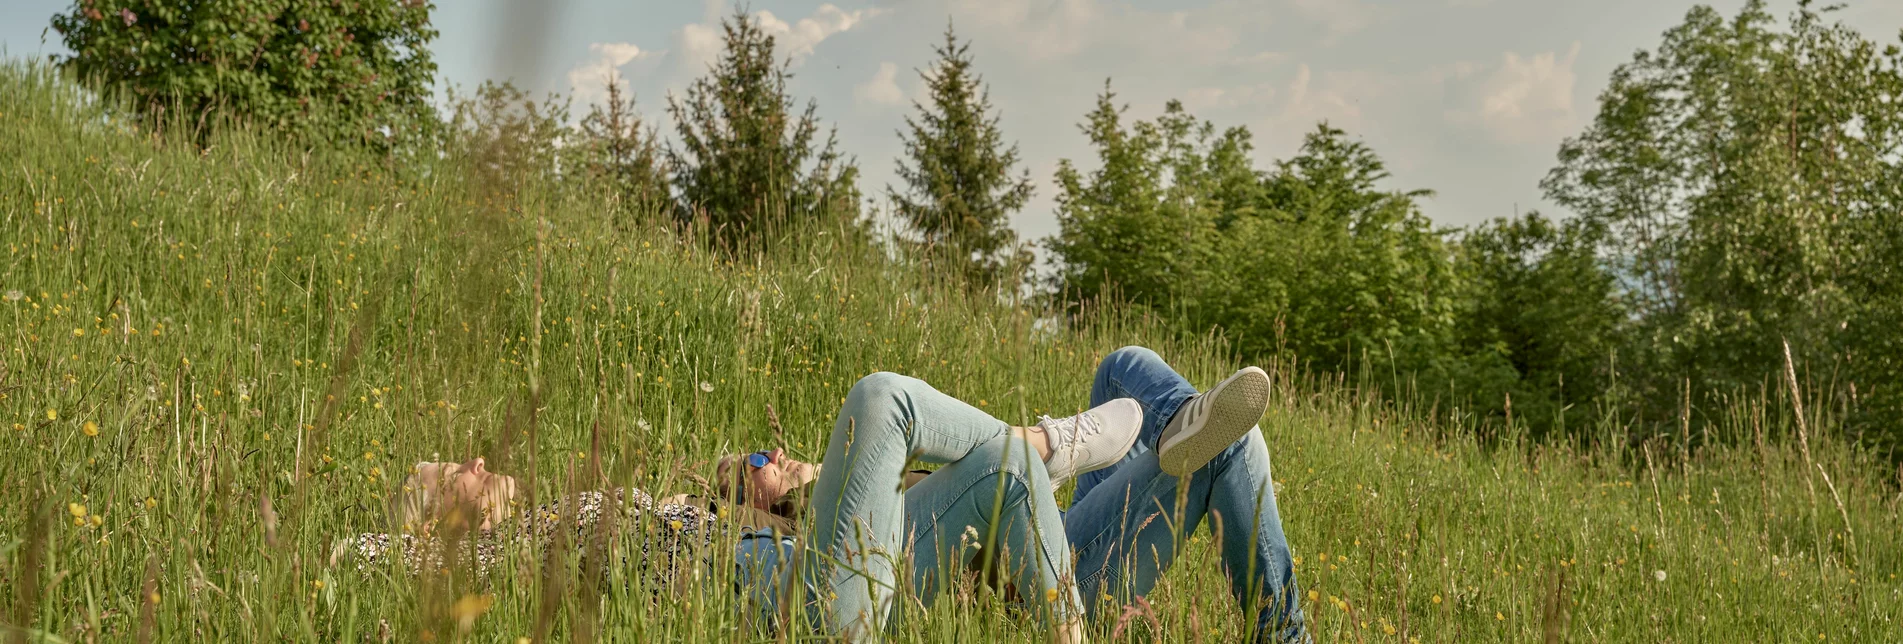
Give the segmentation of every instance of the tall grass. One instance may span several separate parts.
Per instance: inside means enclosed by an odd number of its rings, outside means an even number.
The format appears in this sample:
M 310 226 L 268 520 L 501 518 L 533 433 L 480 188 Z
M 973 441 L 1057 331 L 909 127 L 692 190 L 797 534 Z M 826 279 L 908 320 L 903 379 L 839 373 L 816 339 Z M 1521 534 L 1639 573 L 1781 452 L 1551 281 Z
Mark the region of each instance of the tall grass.
M 816 461 L 840 400 L 859 375 L 882 369 L 914 374 L 1015 424 L 1083 408 L 1096 359 L 1122 344 L 1149 344 L 1204 387 L 1235 368 L 1219 338 L 1180 339 L 1138 315 L 1097 310 L 1078 328 L 1052 324 L 1041 311 L 1007 306 L 871 249 L 844 230 L 810 234 L 745 258 L 710 251 L 705 234 L 653 220 L 619 229 L 590 195 L 544 187 L 502 188 L 455 160 L 417 160 L 400 172 L 348 154 L 294 148 L 240 127 L 218 127 L 204 148 L 124 122 L 41 69 L 10 62 L 0 68 L 0 225 L 8 252 L 0 273 L 4 355 L 0 355 L 0 589 L 11 634 L 30 640 L 267 640 L 379 641 L 561 639 L 752 641 L 776 637 L 750 628 L 731 591 L 731 554 L 714 549 L 714 565 L 658 594 L 640 570 L 610 565 L 610 584 L 589 583 L 574 543 L 521 552 L 493 579 L 415 577 L 397 568 L 331 565 L 336 539 L 388 527 L 387 502 L 413 462 L 484 455 L 541 501 L 577 489 L 632 483 L 659 493 L 696 492 L 715 455 L 783 443 L 796 455 Z M 1373 391 L 1382 378 L 1311 377 L 1271 364 L 1281 393 L 1264 426 L 1305 606 L 1320 641 L 1568 641 L 1897 640 L 1903 603 L 1903 540 L 1893 475 L 1840 438 L 1829 409 L 1807 409 L 1808 456 L 1799 448 L 1788 386 L 1727 402 L 1719 428 L 1750 440 L 1713 441 L 1693 450 L 1528 444 L 1480 445 L 1446 406 L 1391 404 Z M 1119 636 L 1170 641 L 1232 641 L 1242 627 L 1205 530 Z M 899 628 L 900 641 L 1037 638 L 1037 625 L 1003 610 L 999 598 L 972 587 Z

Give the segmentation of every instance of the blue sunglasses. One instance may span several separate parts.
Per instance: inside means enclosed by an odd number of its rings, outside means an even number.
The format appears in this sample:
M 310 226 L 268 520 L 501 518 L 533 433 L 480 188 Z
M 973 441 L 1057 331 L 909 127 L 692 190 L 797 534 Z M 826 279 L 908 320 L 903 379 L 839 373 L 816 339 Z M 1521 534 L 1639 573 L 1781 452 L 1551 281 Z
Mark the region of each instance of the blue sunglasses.
M 746 460 L 748 465 L 756 469 L 766 466 L 770 461 L 767 451 L 759 451 L 747 455 Z

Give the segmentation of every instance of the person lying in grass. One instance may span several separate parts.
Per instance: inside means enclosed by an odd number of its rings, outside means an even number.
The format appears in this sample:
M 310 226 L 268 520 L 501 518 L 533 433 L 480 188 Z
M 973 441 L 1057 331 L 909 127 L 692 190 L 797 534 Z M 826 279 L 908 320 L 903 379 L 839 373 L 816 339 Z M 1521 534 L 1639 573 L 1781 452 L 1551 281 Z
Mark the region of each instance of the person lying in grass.
M 735 562 L 737 582 L 764 624 L 789 624 L 796 606 L 814 628 L 850 639 L 870 639 L 900 621 L 904 604 L 894 600 L 901 560 L 909 560 L 910 584 L 923 608 L 949 589 L 951 572 L 971 569 L 988 555 L 1023 608 L 1051 624 L 1056 641 L 1082 641 L 1082 623 L 1100 596 L 1124 603 L 1148 593 L 1178 551 L 1177 535 L 1188 535 L 1211 514 L 1236 531 L 1218 538 L 1233 594 L 1257 616 L 1253 639 L 1305 640 L 1289 554 L 1274 503 L 1266 446 L 1255 424 L 1267 407 L 1268 379 L 1260 369 L 1248 367 L 1201 395 L 1149 350 L 1129 346 L 1104 358 L 1092 389 L 1092 410 L 1065 419 L 1046 418 L 1034 428 L 1015 428 L 912 377 L 875 373 L 855 383 L 835 423 L 823 466 L 801 463 L 774 449 L 723 458 L 716 467 L 715 488 L 731 505 L 686 498 L 660 504 L 636 490 L 614 492 L 621 505 L 660 515 L 674 533 L 707 535 L 719 516 L 729 517 L 743 528 Z M 486 490 L 500 489 L 478 463 L 455 477 L 448 496 L 480 500 Z M 515 533 L 545 536 L 563 507 L 528 512 Z M 1082 473 L 1070 513 L 1058 512 L 1052 491 Z M 928 475 L 905 471 L 913 460 L 945 464 Z M 583 498 L 578 518 L 593 517 L 604 497 Z M 677 562 L 678 550 L 667 550 L 666 564 Z M 1187 480 L 1180 508 L 1176 488 Z
M 767 623 L 787 624 L 792 569 L 782 557 L 803 536 L 812 555 L 800 578 L 812 589 L 807 615 L 816 627 L 855 639 L 875 637 L 890 606 L 897 562 L 908 554 L 902 544 L 922 543 L 912 561 L 915 571 L 937 570 L 936 552 L 957 553 L 961 536 L 995 533 L 996 564 L 1016 596 L 1046 600 L 1022 604 L 1053 627 L 1056 641 L 1082 641 L 1081 605 L 1069 571 L 1071 559 L 1051 490 L 1076 474 L 1116 463 L 1136 438 L 1141 411 L 1133 399 L 1113 400 L 1073 417 L 1043 420 L 1037 427 L 1014 427 L 912 378 L 884 372 L 863 377 L 848 393 L 829 443 L 825 467 L 798 462 L 776 449 L 723 458 L 716 479 L 733 483 L 721 489 L 733 503 L 679 496 L 662 502 L 635 488 L 583 493 L 512 516 L 513 479 L 487 470 L 482 458 L 458 465 L 422 464 L 407 484 L 396 514 L 413 532 L 359 535 L 354 542 L 359 567 L 374 564 L 397 546 L 412 569 L 436 570 L 464 552 L 417 533 L 469 536 L 478 573 L 486 573 L 510 544 L 543 542 L 572 520 L 580 542 L 611 506 L 636 522 L 658 515 L 660 530 L 625 529 L 642 537 L 642 562 L 664 582 L 695 561 L 689 550 L 706 544 L 719 517 L 730 517 L 740 529 L 739 583 Z M 904 471 L 911 460 L 944 465 L 929 474 Z M 882 585 L 875 594 L 853 580 L 862 574 Z M 810 503 L 788 503 L 789 498 L 808 498 Z
M 1249 641 L 1309 642 L 1288 546 L 1276 506 L 1269 452 L 1257 424 L 1267 409 L 1271 381 L 1261 369 L 1248 366 L 1201 394 L 1151 350 L 1132 346 L 1108 354 L 1098 366 L 1090 396 L 1091 410 L 1079 416 L 1040 423 L 1055 447 L 1044 452 L 1047 477 L 1013 459 L 1002 464 L 1006 482 L 1000 542 L 1006 545 L 1007 572 L 1024 605 L 1056 615 L 1064 625 L 1080 604 L 1089 620 L 1117 620 L 1120 608 L 1149 593 L 1180 552 L 1181 541 L 1209 520 L 1221 550 L 1221 566 L 1245 615 L 1254 615 Z M 969 569 L 982 555 L 963 534 L 985 535 L 996 490 L 998 437 L 1006 435 L 1004 423 L 910 378 L 877 373 L 856 385 L 834 429 L 822 469 L 787 460 L 777 451 L 723 458 L 715 484 L 727 483 L 735 501 L 760 509 L 780 507 L 812 481 L 809 503 L 811 535 L 802 549 L 784 541 L 744 540 L 738 563 L 743 584 L 759 606 L 785 605 L 794 587 L 806 587 L 810 620 L 834 633 L 868 632 L 902 614 L 890 554 L 909 547 L 912 589 L 925 607 L 946 590 L 945 571 Z M 963 456 L 900 494 L 894 485 L 910 454 Z M 1080 474 L 1069 510 L 1055 517 L 1053 490 L 1073 474 Z M 995 441 L 967 452 L 958 447 L 975 439 Z M 1116 436 L 1115 440 L 1077 440 L 1095 432 Z

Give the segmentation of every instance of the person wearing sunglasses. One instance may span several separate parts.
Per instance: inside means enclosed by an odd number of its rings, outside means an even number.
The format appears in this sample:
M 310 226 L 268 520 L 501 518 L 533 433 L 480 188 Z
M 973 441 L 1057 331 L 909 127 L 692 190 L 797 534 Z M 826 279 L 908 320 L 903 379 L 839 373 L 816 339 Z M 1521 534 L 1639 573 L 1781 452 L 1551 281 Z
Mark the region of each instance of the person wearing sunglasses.
M 1091 410 L 1027 427 L 1014 427 L 913 378 L 878 372 L 856 382 L 837 417 L 822 465 L 793 460 L 780 447 L 730 455 L 717 461 L 713 486 L 718 499 L 679 497 L 659 504 L 635 490 L 634 505 L 702 546 L 720 519 L 742 529 L 735 560 L 737 587 L 757 610 L 755 623 L 770 629 L 800 624 L 857 642 L 906 624 L 906 606 L 930 607 L 954 574 L 985 573 L 1049 626 L 1054 642 L 1082 641 L 1084 619 L 1116 619 L 1117 610 L 1101 610 L 1101 597 L 1124 604 L 1148 593 L 1180 552 L 1181 540 L 1206 520 L 1229 531 L 1215 535 L 1235 599 L 1258 616 L 1251 641 L 1307 641 L 1288 547 L 1277 512 L 1266 443 L 1256 424 L 1268 408 L 1269 378 L 1260 368 L 1247 367 L 1202 393 L 1147 348 L 1126 346 L 1102 359 L 1090 391 Z M 1058 510 L 1053 492 L 1071 477 L 1079 480 L 1068 512 Z M 908 470 L 911 463 L 939 463 L 934 472 Z M 916 603 L 894 597 L 901 586 L 914 591 Z M 558 511 L 538 510 L 530 516 L 557 516 Z
M 869 641 L 902 623 L 906 604 L 894 592 L 901 586 L 914 590 L 919 608 L 929 608 L 956 576 L 990 561 L 991 572 L 1018 605 L 1050 626 L 1054 642 L 1082 641 L 1082 605 L 1071 570 L 1071 553 L 1052 491 L 1076 475 L 1119 462 L 1136 439 L 1143 413 L 1134 399 L 1109 399 L 1076 416 L 1043 419 L 1032 427 L 1015 427 L 914 378 L 881 371 L 862 378 L 849 391 L 829 437 L 822 466 L 801 462 L 777 448 L 727 456 L 716 465 L 715 491 L 735 505 L 786 520 L 751 531 L 742 541 L 736 561 L 740 583 L 764 623 L 783 627 L 799 623 L 850 641 Z M 908 471 L 909 463 L 940 464 L 933 472 Z
M 1263 369 L 1246 366 L 1207 391 L 1199 391 L 1151 350 L 1131 345 L 1101 360 L 1090 391 L 1091 410 L 1073 418 L 1044 420 L 1036 428 L 1014 428 L 917 380 L 893 374 L 874 374 L 856 384 L 838 416 L 822 468 L 790 459 L 777 449 L 723 458 L 715 487 L 736 504 L 780 515 L 806 508 L 807 539 L 743 539 L 737 574 L 757 605 L 780 609 L 765 618 L 786 623 L 792 603 L 804 606 L 808 623 L 852 641 L 902 625 L 906 603 L 894 600 L 897 576 L 907 561 L 918 606 L 929 607 L 953 570 L 971 571 L 985 556 L 972 542 L 1001 543 L 1004 577 L 1025 608 L 1049 621 L 1055 641 L 1081 641 L 1081 618 L 1116 619 L 1118 610 L 1097 610 L 1105 597 L 1119 607 L 1149 593 L 1200 524 L 1211 522 L 1233 596 L 1254 620 L 1250 641 L 1308 642 L 1288 544 L 1278 515 L 1266 441 L 1257 425 L 1268 409 L 1271 383 Z M 1053 491 L 1071 477 L 1079 477 L 1069 511 L 1057 511 Z M 902 471 L 912 461 L 949 463 L 928 475 Z M 1035 452 L 1044 465 L 1013 455 Z

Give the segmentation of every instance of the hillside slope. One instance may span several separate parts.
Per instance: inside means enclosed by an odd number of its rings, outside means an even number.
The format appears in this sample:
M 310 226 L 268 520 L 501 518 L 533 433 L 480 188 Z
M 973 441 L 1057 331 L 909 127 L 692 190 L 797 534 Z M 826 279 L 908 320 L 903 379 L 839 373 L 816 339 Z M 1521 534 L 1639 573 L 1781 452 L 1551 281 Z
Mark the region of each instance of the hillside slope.
M 1122 344 L 1150 344 L 1205 387 L 1235 368 L 1217 340 L 1180 341 L 1144 320 L 1102 311 L 1084 329 L 1058 328 L 1036 312 L 973 296 L 837 233 L 787 241 L 775 252 L 735 262 L 660 224 L 616 230 L 587 197 L 549 189 L 501 190 L 451 163 L 421 162 L 397 176 L 350 156 L 286 148 L 239 130 L 218 129 L 204 149 L 122 124 L 41 72 L 10 62 L 0 69 L 0 231 L 9 252 L 0 268 L 0 424 L 0 594 L 9 595 L 5 621 L 61 638 L 363 641 L 386 629 L 402 641 L 458 636 L 456 617 L 468 617 L 469 638 L 510 641 L 549 626 L 559 637 L 747 642 L 721 574 L 660 597 L 632 582 L 596 587 L 538 578 L 529 552 L 479 597 L 381 570 L 363 573 L 327 564 L 335 538 L 386 528 L 386 501 L 413 462 L 483 454 L 545 499 L 590 478 L 689 492 L 708 458 L 784 440 L 795 453 L 814 458 L 843 393 L 862 374 L 881 369 L 911 373 L 1017 424 L 1083 407 L 1096 358 Z M 1448 409 L 1395 407 L 1340 380 L 1301 378 L 1285 365 L 1274 366 L 1280 394 L 1265 424 L 1298 577 L 1320 641 L 1896 641 L 1903 630 L 1903 530 L 1895 481 L 1836 437 L 1828 410 L 1814 410 L 1803 450 L 1783 392 L 1736 403 L 1729 426 L 1745 446 L 1689 454 L 1598 451 L 1510 442 L 1489 449 L 1438 428 Z M 1230 641 L 1241 625 L 1203 533 L 1151 600 L 1163 641 Z M 898 635 L 904 642 L 1026 638 L 991 596 L 943 606 Z M 1150 630 L 1139 616 L 1121 637 Z

